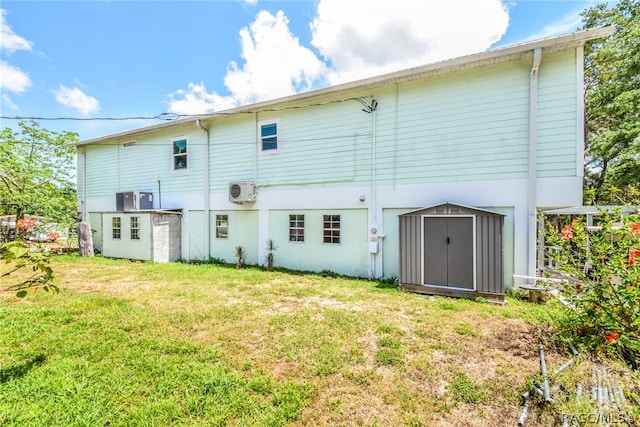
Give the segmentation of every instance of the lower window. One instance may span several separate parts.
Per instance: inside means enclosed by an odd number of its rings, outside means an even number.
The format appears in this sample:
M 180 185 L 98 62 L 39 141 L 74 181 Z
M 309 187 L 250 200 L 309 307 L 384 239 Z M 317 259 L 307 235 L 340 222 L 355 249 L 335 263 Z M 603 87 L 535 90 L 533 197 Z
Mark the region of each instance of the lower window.
M 340 224 L 341 220 L 340 215 L 323 215 L 323 242 L 330 244 L 339 244 L 341 239 L 340 230 Z
M 139 240 L 140 238 L 140 218 L 136 216 L 132 217 L 131 218 L 130 226 L 131 238 L 133 240 Z
M 289 242 L 304 242 L 304 215 L 298 214 L 289 215 Z
M 112 220 L 112 238 L 115 239 L 121 239 L 121 218 L 119 217 L 113 217 Z
M 216 215 L 216 238 L 221 239 L 227 239 L 228 237 L 228 215 Z

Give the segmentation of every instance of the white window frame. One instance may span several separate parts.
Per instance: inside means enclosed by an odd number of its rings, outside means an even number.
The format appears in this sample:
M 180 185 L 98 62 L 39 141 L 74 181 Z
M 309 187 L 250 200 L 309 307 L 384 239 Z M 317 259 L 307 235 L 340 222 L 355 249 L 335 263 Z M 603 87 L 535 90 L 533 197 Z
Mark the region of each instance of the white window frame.
M 140 217 L 138 216 L 133 216 L 131 217 L 130 218 L 130 239 L 133 240 L 140 240 Z
M 115 217 L 112 217 L 111 225 L 112 231 L 112 240 L 121 240 L 122 236 L 122 217 L 118 216 L 113 216 Z
M 190 161 L 189 156 L 189 138 L 186 136 L 181 136 L 179 137 L 175 137 L 171 139 L 171 168 L 172 172 L 177 173 L 187 172 L 189 169 L 189 165 Z M 181 141 L 185 141 L 186 147 L 186 153 L 177 153 L 179 154 L 174 153 L 174 147 L 175 143 Z M 176 157 L 185 155 L 186 163 L 186 168 L 176 168 Z
M 342 219 L 340 214 L 323 214 L 323 231 L 322 238 L 323 244 L 336 245 L 340 245 L 342 242 L 341 236 L 342 226 Z M 329 223 L 329 227 L 324 226 L 327 223 Z M 337 223 L 337 228 L 333 227 Z M 337 236 L 335 235 L 335 231 L 337 231 Z M 334 217 L 338 217 L 336 221 Z M 325 240 L 328 238 L 330 241 Z M 326 233 L 329 232 L 329 235 Z
M 216 220 L 215 228 L 216 230 L 216 239 L 229 239 L 229 214 L 216 214 L 215 220 Z M 224 228 L 224 237 L 222 231 Z
M 261 154 L 267 155 L 272 154 L 278 154 L 281 150 L 281 134 L 280 119 L 272 119 L 270 120 L 265 120 L 259 121 L 257 125 L 258 151 Z M 270 125 L 274 125 L 275 124 L 276 128 L 276 132 L 275 136 L 276 140 L 276 149 L 268 149 L 266 150 L 263 148 L 264 144 L 264 140 L 268 138 L 272 138 L 274 136 L 270 136 L 263 138 L 262 133 L 262 127 Z
M 305 214 L 289 214 L 289 242 L 294 243 L 305 243 Z

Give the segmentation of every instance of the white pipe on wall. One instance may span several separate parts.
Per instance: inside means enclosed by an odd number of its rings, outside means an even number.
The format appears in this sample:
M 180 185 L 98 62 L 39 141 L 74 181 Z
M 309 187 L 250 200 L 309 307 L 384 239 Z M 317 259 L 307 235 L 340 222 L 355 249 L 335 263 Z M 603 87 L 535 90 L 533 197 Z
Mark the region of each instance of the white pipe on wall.
M 208 129 L 202 126 L 200 119 L 196 119 L 196 125 L 205 135 L 206 140 L 205 149 L 205 165 L 204 174 L 205 178 L 204 193 L 204 197 L 205 227 L 204 252 L 205 260 L 208 260 L 210 256 L 210 186 L 210 134 Z
M 527 258 L 527 268 L 529 276 L 535 276 L 537 267 L 536 263 L 537 259 L 537 159 L 538 137 L 538 74 L 542 56 L 541 48 L 536 48 L 533 52 L 533 59 L 530 73 L 529 112 L 529 141 L 528 198 L 527 209 L 528 213 L 527 228 L 528 232 L 527 245 L 528 249 Z

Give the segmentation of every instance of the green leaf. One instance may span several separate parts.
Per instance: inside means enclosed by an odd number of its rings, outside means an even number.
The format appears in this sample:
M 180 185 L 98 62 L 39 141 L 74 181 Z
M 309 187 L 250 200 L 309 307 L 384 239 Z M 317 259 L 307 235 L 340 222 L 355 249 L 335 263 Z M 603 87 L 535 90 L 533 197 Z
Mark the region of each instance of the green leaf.
M 25 247 L 21 245 L 13 245 L 8 247 L 9 252 L 10 252 L 13 257 L 14 258 L 18 258 L 22 257 L 28 253 L 28 248 Z
M 16 297 L 21 298 L 23 298 L 27 296 L 27 292 L 26 290 L 22 290 L 16 293 Z

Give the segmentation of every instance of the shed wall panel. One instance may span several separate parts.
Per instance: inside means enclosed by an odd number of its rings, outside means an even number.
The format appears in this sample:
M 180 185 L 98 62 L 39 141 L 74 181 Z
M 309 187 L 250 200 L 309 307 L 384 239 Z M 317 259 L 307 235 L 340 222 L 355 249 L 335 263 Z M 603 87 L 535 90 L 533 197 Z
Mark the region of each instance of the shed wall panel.
M 422 285 L 422 244 L 421 235 L 422 231 L 421 220 L 421 216 L 400 216 L 400 227 L 399 231 L 400 235 L 400 282 L 409 284 Z

